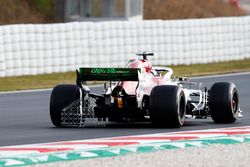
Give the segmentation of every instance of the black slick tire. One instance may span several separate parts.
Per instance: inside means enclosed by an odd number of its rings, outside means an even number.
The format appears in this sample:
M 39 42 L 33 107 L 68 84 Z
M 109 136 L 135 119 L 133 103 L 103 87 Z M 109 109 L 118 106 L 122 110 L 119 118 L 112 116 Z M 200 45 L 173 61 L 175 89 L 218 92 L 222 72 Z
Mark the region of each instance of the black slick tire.
M 154 126 L 166 127 L 175 128 L 183 126 L 185 118 L 186 108 L 186 104 L 184 92 L 181 88 L 175 85 L 161 85 L 153 88 L 150 95 L 150 118 Z
M 62 109 L 73 102 L 79 98 L 80 94 L 79 87 L 76 85 L 58 85 L 53 88 L 50 99 L 50 117 L 53 124 L 54 125 L 57 127 L 61 127 L 61 115 Z
M 233 83 L 227 82 L 218 82 L 213 85 L 210 90 L 209 97 L 209 104 L 211 116 L 214 122 L 217 123 L 232 123 L 236 121 L 238 117 L 239 111 L 239 96 L 236 87 Z

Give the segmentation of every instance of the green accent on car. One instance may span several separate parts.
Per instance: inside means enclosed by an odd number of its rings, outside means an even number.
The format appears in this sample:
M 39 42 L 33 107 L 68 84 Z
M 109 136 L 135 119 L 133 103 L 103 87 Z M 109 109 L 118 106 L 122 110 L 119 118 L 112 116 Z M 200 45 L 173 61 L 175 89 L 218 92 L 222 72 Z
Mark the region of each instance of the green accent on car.
M 134 69 L 128 68 L 79 68 L 79 73 L 77 77 L 82 81 L 122 81 L 138 81 L 138 73 L 139 69 L 135 68 Z

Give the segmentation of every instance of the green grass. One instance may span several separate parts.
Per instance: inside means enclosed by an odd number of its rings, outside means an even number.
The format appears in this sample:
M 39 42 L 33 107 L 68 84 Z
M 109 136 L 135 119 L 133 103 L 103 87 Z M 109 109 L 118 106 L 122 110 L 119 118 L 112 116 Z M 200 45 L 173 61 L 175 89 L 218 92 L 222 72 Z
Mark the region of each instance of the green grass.
M 232 73 L 241 72 L 250 71 L 250 59 L 243 59 L 245 60 L 236 61 L 222 62 L 218 63 L 202 64 L 186 65 L 174 66 L 170 66 L 174 71 L 174 75 L 177 76 L 195 76 L 210 75 L 215 74 Z
M 39 75 L 31 76 L 9 77 L 0 78 L 0 91 L 6 91 L 19 90 L 32 89 L 51 88 L 56 85 L 58 84 L 65 83 L 69 83 L 74 84 L 76 76 L 75 77 L 75 72 L 67 72 L 65 73 L 58 73 Z M 170 66 L 174 71 L 174 76 L 196 76 L 216 74 L 227 73 L 232 73 L 239 72 L 250 71 L 250 59 L 246 59 L 244 60 L 238 61 L 234 61 L 219 63 L 204 64 L 186 65 L 174 66 Z
M 32 0 L 31 2 L 35 5 L 37 9 L 47 17 L 53 17 L 54 15 L 54 4 L 53 0 Z

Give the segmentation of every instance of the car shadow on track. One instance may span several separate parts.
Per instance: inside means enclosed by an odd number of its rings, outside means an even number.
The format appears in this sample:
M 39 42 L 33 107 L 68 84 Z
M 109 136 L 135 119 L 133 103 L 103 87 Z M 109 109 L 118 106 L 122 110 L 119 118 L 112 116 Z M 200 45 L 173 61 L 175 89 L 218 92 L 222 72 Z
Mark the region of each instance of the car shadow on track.
M 219 125 L 212 122 L 214 121 L 208 120 L 187 120 L 184 125 L 184 126 L 179 128 L 177 127 L 171 127 L 159 126 L 155 126 L 152 124 L 148 122 L 142 122 L 124 123 L 112 123 L 105 125 L 91 125 L 83 127 L 62 127 L 58 129 L 176 129 L 192 129 L 194 130 L 198 128 L 196 127 L 200 127 L 197 129 L 206 129 L 216 127 Z M 226 124 L 221 124 L 222 127 L 226 126 L 224 125 Z M 57 129 L 56 127 L 52 127 L 53 129 Z

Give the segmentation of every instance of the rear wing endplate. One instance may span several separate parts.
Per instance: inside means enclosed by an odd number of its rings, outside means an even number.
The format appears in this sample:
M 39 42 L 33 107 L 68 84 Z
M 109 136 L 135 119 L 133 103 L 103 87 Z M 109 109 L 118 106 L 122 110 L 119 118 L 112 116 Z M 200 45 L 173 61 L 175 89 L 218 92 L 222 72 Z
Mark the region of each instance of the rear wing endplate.
M 134 68 L 130 69 L 132 68 L 79 68 L 79 72 L 77 69 L 77 81 L 138 81 L 138 71 L 141 69 Z

